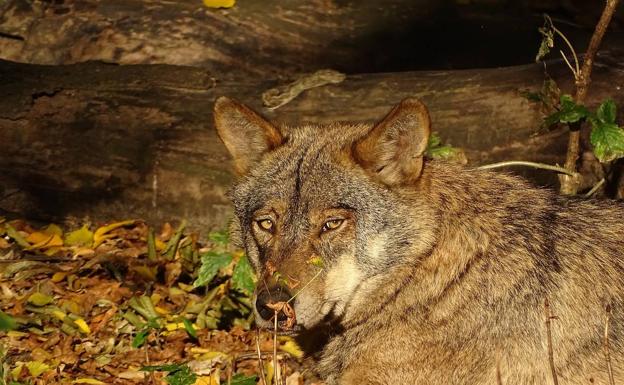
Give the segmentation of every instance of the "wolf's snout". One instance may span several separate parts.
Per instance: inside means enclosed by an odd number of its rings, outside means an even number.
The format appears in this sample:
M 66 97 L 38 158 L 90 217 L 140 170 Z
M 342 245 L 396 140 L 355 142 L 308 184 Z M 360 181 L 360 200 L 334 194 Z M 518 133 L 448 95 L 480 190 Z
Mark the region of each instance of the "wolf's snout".
M 272 319 L 275 313 L 274 310 L 267 306 L 267 304 L 288 301 L 291 297 L 290 293 L 283 287 L 278 287 L 268 290 L 264 289 L 258 292 L 255 305 L 258 313 L 263 319 L 268 321 Z M 288 317 L 282 312 L 278 312 L 278 321 L 285 321 Z

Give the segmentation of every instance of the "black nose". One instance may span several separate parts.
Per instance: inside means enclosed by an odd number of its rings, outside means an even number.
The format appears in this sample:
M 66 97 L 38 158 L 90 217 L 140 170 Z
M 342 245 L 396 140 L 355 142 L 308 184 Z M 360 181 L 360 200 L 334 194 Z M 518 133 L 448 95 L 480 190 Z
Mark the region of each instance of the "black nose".
M 268 303 L 284 302 L 288 301 L 291 297 L 290 293 L 284 287 L 276 287 L 268 290 L 264 289 L 258 292 L 255 305 L 258 313 L 263 319 L 268 321 L 272 319 L 275 314 L 275 311 L 267 306 Z M 278 321 L 285 321 L 287 318 L 283 312 L 278 313 Z

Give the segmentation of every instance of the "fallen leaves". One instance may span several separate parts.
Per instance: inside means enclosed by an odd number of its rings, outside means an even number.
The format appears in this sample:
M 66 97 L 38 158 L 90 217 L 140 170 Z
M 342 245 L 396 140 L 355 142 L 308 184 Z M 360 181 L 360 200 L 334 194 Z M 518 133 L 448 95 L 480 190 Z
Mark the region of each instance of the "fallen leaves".
M 255 353 L 255 332 L 250 330 L 252 325 L 251 296 L 256 282 L 249 262 L 242 252 L 230 247 L 226 232 L 209 233 L 207 243 L 200 243 L 198 235 L 188 231 L 185 222 L 176 227 L 166 224 L 158 232 L 138 219 L 98 225 L 83 224 L 66 232 L 58 225 L 36 227 L 22 220 L 8 221 L 0 218 L 0 359 L 5 375 L 16 383 L 51 384 L 143 384 L 146 377 L 156 384 L 221 384 L 248 385 L 258 383 L 258 359 Z M 297 373 L 301 351 L 291 338 L 279 337 L 277 347 L 283 367 L 288 373 Z M 259 343 L 264 354 L 269 355 L 273 349 L 273 335 L 262 332 Z M 140 369 L 149 366 L 159 368 L 148 372 Z M 283 311 L 288 312 L 290 306 L 283 306 Z

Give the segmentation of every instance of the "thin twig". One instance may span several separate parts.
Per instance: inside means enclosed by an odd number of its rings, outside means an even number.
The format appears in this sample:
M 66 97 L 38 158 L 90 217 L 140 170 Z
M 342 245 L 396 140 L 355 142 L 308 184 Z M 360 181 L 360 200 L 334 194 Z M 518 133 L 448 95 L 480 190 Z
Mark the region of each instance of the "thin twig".
M 256 337 L 256 346 L 259 363 L 259 366 L 263 385 L 267 385 L 266 382 L 266 376 L 264 370 L 264 363 L 263 363 L 259 340 L 260 338 L 260 334 L 259 330 L 257 330 Z
M 603 178 L 593 186 L 584 196 L 586 198 L 588 198 L 592 196 L 605 182 L 605 178 Z
M 604 334 L 604 343 L 605 353 L 609 378 L 609 385 L 615 385 L 612 367 L 610 354 L 609 337 L 609 328 L 611 312 L 611 308 L 610 305 L 607 305 L 606 310 L 606 314 Z
M 555 367 L 553 349 L 551 327 L 551 320 L 554 318 L 551 313 L 548 299 L 545 299 L 544 303 L 545 311 L 545 319 L 547 335 L 547 340 L 548 356 L 554 385 L 558 385 L 558 380 Z
M 592 36 L 587 50 L 583 59 L 583 64 L 576 81 L 576 91 L 575 100 L 577 104 L 583 104 L 587 94 L 594 60 L 598 49 L 616 8 L 620 0 L 606 0 L 606 4 Z M 571 129 L 570 132 L 564 167 L 571 172 L 576 172 L 576 163 L 578 159 L 580 151 L 580 129 Z M 562 176 L 560 190 L 562 194 L 571 195 L 575 195 L 578 189 L 580 182 L 580 178 Z
M 319 269 L 319 271 L 298 291 L 286 302 L 286 304 L 290 303 L 293 300 L 318 277 L 323 270 L 324 269 Z
M 275 309 L 274 315 L 274 319 L 273 342 L 273 358 L 274 380 L 274 384 L 281 384 L 281 376 L 278 358 L 277 357 L 277 337 L 278 317 L 279 311 Z
M 566 174 L 574 177 L 577 173 L 573 172 L 561 167 L 546 164 L 527 161 L 506 161 L 480 166 L 476 168 L 482 170 L 500 168 L 510 166 L 525 166 L 553 171 L 559 173 Z
M 559 50 L 560 54 L 565 62 L 568 66 L 574 75 L 575 78 L 575 80 L 578 75 L 574 68 L 573 68 L 571 64 L 562 50 Z
M 580 73 L 578 57 L 575 50 L 573 46 L 564 34 L 553 25 L 551 20 L 551 25 L 553 29 L 553 31 L 557 33 L 564 41 L 567 45 L 571 52 L 573 56 L 575 64 L 575 68 L 572 68 L 570 64 L 570 66 L 576 80 Z M 565 59 L 565 54 L 564 57 Z M 567 62 L 567 57 L 566 60 Z

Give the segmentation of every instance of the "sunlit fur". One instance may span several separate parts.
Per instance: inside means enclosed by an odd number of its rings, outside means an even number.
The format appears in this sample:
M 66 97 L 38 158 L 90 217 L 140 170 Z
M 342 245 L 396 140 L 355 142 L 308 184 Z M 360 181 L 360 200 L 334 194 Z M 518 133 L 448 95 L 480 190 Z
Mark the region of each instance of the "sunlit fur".
M 244 245 L 260 280 L 257 289 L 278 284 L 269 270 L 275 269 L 288 280 L 292 293 L 309 284 L 293 301 L 298 323 L 306 329 L 323 330 L 330 338 L 320 353 L 317 368 L 328 384 L 354 385 L 359 384 L 497 384 L 497 371 L 503 384 L 549 384 L 553 382 L 548 358 L 544 302 L 548 299 L 552 313 L 552 341 L 559 384 L 608 384 L 603 338 L 607 304 L 612 308 L 609 339 L 616 383 L 624 383 L 624 209 L 613 202 L 563 198 L 548 190 L 536 188 L 520 178 L 502 173 L 483 171 L 426 159 L 407 168 L 397 164 L 376 164 L 376 157 L 390 163 L 399 161 L 417 147 L 392 135 L 380 135 L 364 147 L 384 154 L 357 154 L 359 144 L 370 135 L 371 125 L 332 124 L 327 126 L 279 127 L 279 146 L 248 153 L 249 159 L 234 161 L 247 166 L 231 193 L 237 219 L 233 227 Z M 216 125 L 222 137 L 239 141 L 229 147 L 244 148 L 246 136 L 236 134 L 238 123 L 223 119 Z M 259 233 L 253 226 L 255 214 L 269 210 L 275 218 L 274 234 Z M 327 217 L 339 215 L 347 218 L 336 230 L 320 232 Z M 408 110 L 410 119 L 401 119 L 403 106 L 394 110 L 393 122 L 410 122 L 416 110 Z M 216 116 L 237 105 L 222 102 L 216 106 Z M 310 260 L 316 256 L 323 261 L 322 273 Z M 391 140 L 375 148 L 375 141 Z M 400 157 L 391 151 L 403 151 Z

